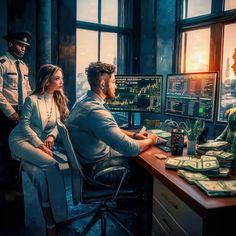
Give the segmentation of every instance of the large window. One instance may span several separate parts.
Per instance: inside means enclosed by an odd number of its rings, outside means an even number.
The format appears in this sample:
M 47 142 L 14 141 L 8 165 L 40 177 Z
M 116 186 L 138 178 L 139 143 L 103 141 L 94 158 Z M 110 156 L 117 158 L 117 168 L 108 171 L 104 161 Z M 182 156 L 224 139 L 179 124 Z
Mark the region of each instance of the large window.
M 184 0 L 183 3 L 183 19 L 192 17 L 199 16 L 207 14 L 210 14 L 211 10 L 211 0 Z
M 128 0 L 77 0 L 77 15 L 76 54 L 76 97 L 79 99 L 89 88 L 85 73 L 85 69 L 89 64 L 91 62 L 100 61 L 115 64 L 117 68 L 117 73 L 125 73 L 131 67 L 130 62 L 131 54 L 127 52 L 133 51 L 129 48 L 130 42 L 129 44 L 130 36 L 132 31 L 131 27 L 132 11 L 131 12 L 132 1 Z
M 236 7 L 236 1 L 234 0 L 225 0 L 225 4 L 224 8 L 227 12 L 227 10 L 235 9 Z
M 209 70 L 209 64 L 210 34 L 210 30 L 208 26 L 207 28 L 196 30 L 189 31 L 185 32 L 182 33 L 182 51 L 183 49 L 182 56 L 181 67 L 181 71 L 185 72 L 188 71 L 194 72 L 207 71 Z
M 179 59 L 180 61 L 178 71 L 183 72 L 188 72 L 215 71 L 219 72 L 219 79 L 220 83 L 219 87 L 218 112 L 215 120 L 226 122 L 225 113 L 229 108 L 236 106 L 236 94 L 235 90 L 236 84 L 236 76 L 231 67 L 234 62 L 232 58 L 236 44 L 234 39 L 236 36 L 236 0 L 180 0 L 180 13 L 178 26 L 180 41 L 179 48 L 180 55 Z
M 219 119 L 224 116 L 225 111 L 233 107 L 236 107 L 236 76 L 233 71 L 231 67 L 234 63 L 233 57 L 232 57 L 234 53 L 234 49 L 236 48 L 236 44 L 234 40 L 233 40 L 236 36 L 236 23 L 232 23 L 234 24 L 228 24 L 224 25 L 224 38 L 223 51 L 222 70 L 222 74 L 221 93 L 219 105 L 220 108 L 218 116 Z

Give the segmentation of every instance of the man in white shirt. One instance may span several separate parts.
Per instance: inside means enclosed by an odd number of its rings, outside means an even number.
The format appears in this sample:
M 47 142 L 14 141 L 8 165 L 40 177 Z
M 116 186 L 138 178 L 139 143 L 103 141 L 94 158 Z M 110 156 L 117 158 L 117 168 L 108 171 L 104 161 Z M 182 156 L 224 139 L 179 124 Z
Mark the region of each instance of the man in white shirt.
M 8 51 L 4 55 L 0 57 L 0 131 L 0 185 L 2 190 L 6 192 L 12 192 L 15 188 L 17 180 L 16 180 L 19 173 L 19 164 L 12 159 L 10 155 L 10 150 L 8 145 L 8 141 L 9 135 L 12 130 L 19 121 L 20 114 L 24 101 L 26 97 L 31 91 L 31 90 L 28 78 L 29 71 L 28 67 L 22 60 L 27 48 L 30 44 L 31 34 L 27 32 L 14 32 L 2 37 L 7 41 L 8 47 Z
M 107 165 L 118 165 L 125 166 L 131 170 L 130 163 L 130 157 L 136 157 L 141 152 L 147 149 L 157 142 L 158 137 L 154 134 L 145 132 L 143 133 L 136 133 L 129 131 L 120 129 L 111 112 L 106 107 L 105 100 L 108 98 L 114 98 L 115 96 L 116 85 L 115 80 L 115 66 L 110 64 L 100 62 L 91 63 L 87 69 L 88 79 L 91 89 L 83 99 L 74 106 L 67 120 L 67 125 L 75 151 L 77 154 L 87 173 L 87 177 L 93 181 L 93 177 L 97 169 L 103 168 Z M 98 180 L 104 184 L 113 185 L 119 184 L 120 175 L 109 174 L 103 175 L 103 179 Z

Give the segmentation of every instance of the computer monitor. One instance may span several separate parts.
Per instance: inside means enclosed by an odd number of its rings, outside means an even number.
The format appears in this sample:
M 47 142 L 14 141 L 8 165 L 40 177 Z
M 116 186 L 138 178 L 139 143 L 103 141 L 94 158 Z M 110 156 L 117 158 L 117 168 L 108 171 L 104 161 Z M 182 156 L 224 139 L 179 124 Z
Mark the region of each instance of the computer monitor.
M 162 85 L 163 75 L 116 75 L 116 82 L 117 86 L 116 93 L 116 98 L 108 101 L 109 106 L 111 111 L 122 112 L 146 112 L 161 113 L 162 97 Z
M 183 117 L 199 119 L 205 120 L 211 122 L 214 120 L 215 105 L 216 95 L 216 90 L 218 74 L 217 72 L 201 72 L 199 73 L 193 73 L 171 74 L 167 75 L 166 85 L 165 104 L 165 114 Z

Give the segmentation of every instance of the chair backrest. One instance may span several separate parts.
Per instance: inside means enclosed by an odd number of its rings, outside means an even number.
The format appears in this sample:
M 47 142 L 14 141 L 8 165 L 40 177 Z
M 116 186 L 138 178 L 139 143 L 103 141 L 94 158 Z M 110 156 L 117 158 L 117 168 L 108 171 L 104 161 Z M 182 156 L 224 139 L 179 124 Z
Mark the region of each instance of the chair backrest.
M 69 166 L 71 171 L 72 187 L 72 194 L 73 204 L 76 205 L 82 201 L 82 191 L 84 174 L 83 172 L 83 168 L 79 162 L 76 155 L 69 136 L 69 133 L 66 127 L 61 121 L 57 121 L 57 126 L 60 137 L 60 139 L 66 152 Z

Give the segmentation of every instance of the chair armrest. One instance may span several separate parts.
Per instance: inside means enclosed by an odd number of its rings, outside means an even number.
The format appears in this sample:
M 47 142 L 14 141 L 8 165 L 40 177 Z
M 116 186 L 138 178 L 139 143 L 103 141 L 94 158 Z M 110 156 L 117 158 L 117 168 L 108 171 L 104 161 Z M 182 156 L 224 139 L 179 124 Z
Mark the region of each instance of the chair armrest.
M 126 174 L 127 176 L 128 171 L 126 167 L 122 166 L 106 166 L 106 168 L 99 170 L 95 171 L 95 173 L 93 177 L 94 181 L 100 185 L 111 188 L 117 187 L 117 189 L 113 198 L 113 200 L 115 200 L 124 181 Z M 110 173 L 118 172 L 116 171 L 123 172 L 120 179 L 118 187 L 113 185 L 110 185 L 102 183 L 99 181 L 97 181 L 97 178 L 102 177 L 100 176 Z
M 110 166 L 109 168 L 109 166 L 101 170 L 99 170 L 96 172 L 95 170 L 94 179 L 96 179 L 101 176 L 105 174 L 106 174 L 117 171 L 123 171 L 128 170 L 123 166 Z

